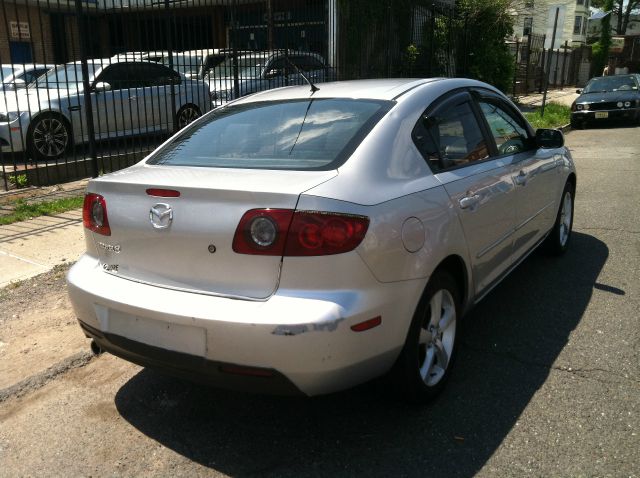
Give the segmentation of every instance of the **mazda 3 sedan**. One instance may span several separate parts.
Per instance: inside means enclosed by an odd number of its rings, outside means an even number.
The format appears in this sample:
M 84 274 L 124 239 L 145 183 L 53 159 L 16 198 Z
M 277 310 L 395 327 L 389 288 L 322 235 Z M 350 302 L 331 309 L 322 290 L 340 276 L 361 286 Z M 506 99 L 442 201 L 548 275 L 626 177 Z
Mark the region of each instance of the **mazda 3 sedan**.
M 404 79 L 326 83 L 317 92 L 305 85 L 262 92 L 230 103 L 196 120 L 135 166 L 89 181 L 83 212 L 87 251 L 68 273 L 69 294 L 81 326 L 96 351 L 103 350 L 133 362 L 224 387 L 270 393 L 317 395 L 338 391 L 389 373 L 409 400 L 424 402 L 439 392 L 450 374 L 460 318 L 541 243 L 551 253 L 562 254 L 570 244 L 576 177 L 573 161 L 558 130 L 533 130 L 511 102 L 490 85 L 466 79 Z

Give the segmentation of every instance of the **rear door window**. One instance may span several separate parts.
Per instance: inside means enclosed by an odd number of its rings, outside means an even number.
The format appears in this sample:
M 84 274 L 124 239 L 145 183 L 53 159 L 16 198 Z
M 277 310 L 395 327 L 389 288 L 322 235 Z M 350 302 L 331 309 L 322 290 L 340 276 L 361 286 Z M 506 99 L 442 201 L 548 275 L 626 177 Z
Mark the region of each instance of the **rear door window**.
M 436 172 L 462 166 L 488 158 L 490 151 L 486 140 L 472 108 L 470 99 L 468 94 L 460 94 L 441 104 L 432 111 L 422 115 L 415 127 L 412 134 L 416 146 L 427 161 L 432 170 Z
M 148 164 L 159 164 L 235 168 L 314 170 L 334 169 L 344 162 L 371 129 L 395 103 L 387 101 L 339 99 L 310 99 L 251 103 L 226 107 L 215 111 L 198 123 L 187 129 L 153 157 Z

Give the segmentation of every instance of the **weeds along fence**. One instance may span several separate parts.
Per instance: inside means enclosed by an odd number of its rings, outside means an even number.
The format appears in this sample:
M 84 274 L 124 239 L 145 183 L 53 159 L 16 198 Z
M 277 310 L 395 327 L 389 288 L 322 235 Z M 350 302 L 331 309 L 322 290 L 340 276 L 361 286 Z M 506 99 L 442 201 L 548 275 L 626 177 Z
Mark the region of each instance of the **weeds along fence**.
M 450 3 L 419 0 L 0 0 L 0 54 L 2 89 L 0 93 L 0 189 L 47 185 L 117 170 L 139 161 L 175 132 L 204 113 L 238 97 L 273 88 L 304 83 L 303 74 L 315 82 L 367 78 L 449 76 L 466 76 L 466 37 L 464 25 Z

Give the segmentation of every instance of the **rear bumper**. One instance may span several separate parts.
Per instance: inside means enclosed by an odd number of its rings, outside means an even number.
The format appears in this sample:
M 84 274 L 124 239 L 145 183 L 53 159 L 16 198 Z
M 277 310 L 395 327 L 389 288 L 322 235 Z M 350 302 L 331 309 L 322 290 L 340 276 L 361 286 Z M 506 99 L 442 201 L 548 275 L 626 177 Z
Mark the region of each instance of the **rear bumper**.
M 167 289 L 124 279 L 104 272 L 95 258 L 85 254 L 68 273 L 68 288 L 72 304 L 83 329 L 107 351 L 138 364 L 164 369 L 169 372 L 222 387 L 250 391 L 285 394 L 300 393 L 310 396 L 329 393 L 348 388 L 383 374 L 390 369 L 402 348 L 415 307 L 427 280 L 383 284 L 372 280 L 369 286 L 351 290 L 321 291 L 281 290 L 266 301 L 239 300 Z M 260 376 L 239 375 L 224 372 L 227 365 L 257 368 L 266 372 Z M 350 326 L 378 316 L 382 316 L 382 325 L 363 332 L 354 332 Z
M 197 382 L 215 385 L 222 388 L 279 395 L 302 395 L 301 391 L 283 375 L 272 369 L 242 369 L 233 364 L 218 362 L 192 355 L 168 350 L 131 340 L 121 336 L 103 332 L 79 321 L 81 327 L 87 336 L 95 340 L 102 350 L 139 365 L 163 370 L 172 375 L 188 379 Z

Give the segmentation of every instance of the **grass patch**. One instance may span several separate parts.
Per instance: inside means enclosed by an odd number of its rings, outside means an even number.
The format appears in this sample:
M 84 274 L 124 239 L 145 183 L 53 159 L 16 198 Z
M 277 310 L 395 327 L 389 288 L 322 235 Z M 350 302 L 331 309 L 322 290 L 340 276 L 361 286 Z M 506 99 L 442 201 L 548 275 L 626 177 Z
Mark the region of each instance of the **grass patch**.
M 74 197 L 62 198 L 51 201 L 47 201 L 29 204 L 24 200 L 19 200 L 14 203 L 14 209 L 9 215 L 0 216 L 0 225 L 5 225 L 41 216 L 54 215 L 82 207 L 84 199 L 83 195 Z
M 534 111 L 535 112 L 524 113 L 524 115 L 534 128 L 557 128 L 570 123 L 571 111 L 570 107 L 554 103 L 548 103 L 545 108 L 545 112 L 544 117 L 540 116 L 540 110 Z

